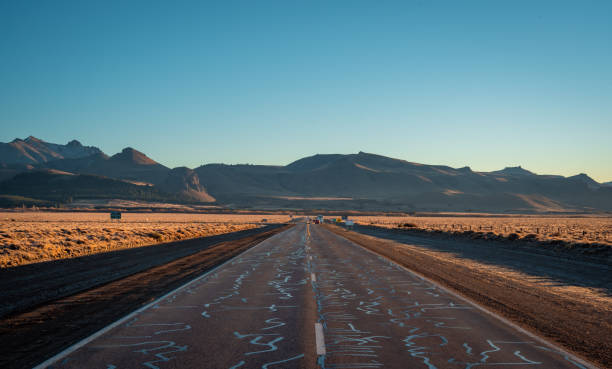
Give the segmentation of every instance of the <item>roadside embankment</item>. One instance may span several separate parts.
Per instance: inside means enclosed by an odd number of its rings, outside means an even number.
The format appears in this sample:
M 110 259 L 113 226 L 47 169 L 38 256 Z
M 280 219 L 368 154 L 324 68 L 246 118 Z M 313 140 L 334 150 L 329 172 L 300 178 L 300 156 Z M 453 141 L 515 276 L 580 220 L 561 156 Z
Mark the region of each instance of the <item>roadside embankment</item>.
M 572 257 L 589 258 L 593 261 L 598 262 L 603 261 L 612 264 L 612 217 L 581 217 L 577 218 L 563 217 L 524 217 L 355 217 L 359 228 L 386 229 L 391 232 L 397 232 L 421 236 L 474 240 L 498 241 L 511 244 L 515 247 L 530 247 L 553 251 L 557 253 L 564 253 Z
M 0 268 L 7 268 L 46 261 L 72 258 L 118 250 L 152 245 L 187 239 L 204 237 L 261 227 L 260 218 L 255 221 L 248 221 L 238 218 L 234 221 L 208 221 L 212 216 L 201 215 L 197 218 L 179 214 L 164 214 L 163 218 L 158 214 L 125 214 L 123 221 L 112 221 L 101 217 L 109 214 L 91 213 L 76 214 L 35 213 L 0 213 Z M 68 220 L 59 220 L 62 214 Z
M 324 225 L 330 230 L 413 271 L 441 284 L 519 324 L 529 330 L 553 341 L 582 357 L 607 368 L 612 361 L 612 307 L 612 267 L 604 262 L 594 264 L 584 260 L 574 260 L 562 252 L 560 257 L 552 250 L 538 250 L 495 241 L 476 241 L 460 237 L 456 238 L 401 232 L 378 227 L 358 226 L 352 231 L 330 225 Z

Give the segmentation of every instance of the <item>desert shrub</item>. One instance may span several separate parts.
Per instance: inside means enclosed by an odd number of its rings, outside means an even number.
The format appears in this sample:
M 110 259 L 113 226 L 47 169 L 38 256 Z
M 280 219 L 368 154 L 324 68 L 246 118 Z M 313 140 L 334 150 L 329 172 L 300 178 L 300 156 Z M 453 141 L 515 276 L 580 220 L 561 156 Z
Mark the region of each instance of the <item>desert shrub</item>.
M 162 239 L 162 235 L 160 233 L 156 232 L 151 232 L 147 235 L 150 237 L 158 241 Z
M 417 226 L 416 224 L 412 223 L 402 223 L 397 225 L 399 226 L 397 227 L 410 228 L 416 228 Z
M 484 233 L 482 232 L 474 232 L 470 237 L 473 239 L 480 239 L 484 238 Z
M 513 241 L 518 239 L 519 237 L 520 236 L 516 233 L 512 233 L 507 236 L 507 238 L 508 240 Z

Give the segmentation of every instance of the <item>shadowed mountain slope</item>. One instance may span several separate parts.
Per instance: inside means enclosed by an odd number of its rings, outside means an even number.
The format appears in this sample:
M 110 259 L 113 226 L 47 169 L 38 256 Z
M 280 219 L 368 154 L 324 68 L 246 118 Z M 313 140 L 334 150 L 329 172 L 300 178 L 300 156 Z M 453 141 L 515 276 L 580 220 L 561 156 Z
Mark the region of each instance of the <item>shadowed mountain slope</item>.
M 159 188 L 169 193 L 176 193 L 200 202 L 214 202 L 215 200 L 200 183 L 199 178 L 196 172 L 186 167 L 178 167 L 171 170 L 164 181 L 159 186 Z
M 24 140 L 20 139 L 16 139 L 9 143 L 0 143 L 0 163 L 9 165 L 14 164 L 41 164 L 53 160 L 79 158 L 102 153 L 102 151 L 96 147 L 84 146 L 77 140 L 73 140 L 65 145 L 49 143 L 31 136 Z
M 149 158 L 144 154 L 132 148 L 124 148 L 122 152 L 114 155 L 107 160 L 101 160 L 94 163 L 86 169 L 88 173 L 110 177 L 158 184 L 164 180 L 170 171 L 170 169 L 160 164 Z
M 51 169 L 58 169 L 74 173 L 89 174 L 109 177 L 153 184 L 158 184 L 164 181 L 170 170 L 170 169 L 156 162 L 148 157 L 144 154 L 132 148 L 125 148 L 119 153 L 109 157 L 102 153 L 95 154 L 87 157 L 72 159 L 64 159 L 52 161 L 45 163 L 43 167 Z
M 316 155 L 298 160 L 284 167 L 249 165 L 205 165 L 196 169 L 202 183 L 214 197 L 223 203 L 231 203 L 236 206 L 275 204 L 283 203 L 288 206 L 291 199 L 303 205 L 310 198 L 317 199 L 317 206 L 321 206 L 320 198 L 341 198 L 343 202 L 327 202 L 329 207 L 345 206 L 358 208 L 360 203 L 367 203 L 367 208 L 379 210 L 484 211 L 573 211 L 612 210 L 612 192 L 584 174 L 566 178 L 561 176 L 537 175 L 520 167 L 508 168 L 493 172 L 474 172 L 468 167 L 456 169 L 447 166 L 427 165 L 361 152 L 357 154 L 341 155 Z
M 20 177 L 19 181 L 10 183 L 20 183 L 23 187 L 22 191 L 12 190 L 13 194 L 30 191 L 39 195 L 39 199 L 46 198 L 35 180 L 47 178 L 42 173 L 57 170 L 73 174 L 90 175 L 88 185 L 93 186 L 97 183 L 102 185 L 111 179 L 120 179 L 122 183 L 131 182 L 132 185 L 156 185 L 155 189 L 149 189 L 152 194 L 145 197 L 181 200 L 181 201 L 214 202 L 214 198 L 207 193 L 206 189 L 202 186 L 196 173 L 187 168 L 179 168 L 172 170 L 158 163 L 141 152 L 129 147 L 110 157 L 96 148 L 82 146 L 78 141 L 74 140 L 66 145 L 48 143 L 30 136 L 26 141 L 17 139 L 8 144 L 0 144 L 0 181 L 6 181 L 21 173 L 39 172 L 30 177 Z M 88 191 L 98 197 L 103 196 L 104 188 L 100 188 L 96 191 Z M 123 192 L 123 198 L 135 192 L 133 188 Z M 163 196 L 154 195 L 158 192 L 164 192 Z M 107 177 L 103 180 L 92 180 L 95 178 Z M 4 191 L 4 195 L 9 187 L 4 186 Z M 142 186 L 138 186 L 138 191 L 143 190 Z M 136 198 L 144 197 L 137 194 Z M 117 193 L 111 191 L 108 195 Z M 58 184 L 52 180 L 53 185 Z M 69 198 L 74 196 L 63 196 Z
M 0 183 L 0 194 L 22 196 L 27 198 L 38 199 L 63 203 L 82 198 L 89 199 L 105 199 L 112 198 L 150 201 L 190 201 L 190 198 L 181 194 L 172 194 L 164 192 L 153 186 L 137 185 L 121 180 L 92 175 L 67 173 L 54 170 L 37 170 L 31 172 L 21 173 L 10 179 Z

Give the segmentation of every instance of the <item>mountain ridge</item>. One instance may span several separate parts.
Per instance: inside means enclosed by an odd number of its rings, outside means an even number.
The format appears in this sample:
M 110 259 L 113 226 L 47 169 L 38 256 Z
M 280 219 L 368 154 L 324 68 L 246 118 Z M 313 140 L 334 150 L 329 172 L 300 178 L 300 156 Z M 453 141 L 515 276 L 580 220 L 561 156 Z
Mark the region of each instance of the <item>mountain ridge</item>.
M 448 166 L 422 164 L 361 151 L 354 154 L 317 154 L 296 160 L 286 165 L 205 164 L 193 169 L 182 167 L 171 169 L 157 162 L 138 150 L 128 147 L 110 157 L 98 149 L 90 150 L 74 139 L 65 145 L 47 143 L 34 137 L 14 140 L 17 145 L 48 151 L 42 163 L 24 163 L 25 159 L 10 161 L 0 154 L 0 179 L 9 180 L 17 174 L 39 170 L 55 170 L 82 175 L 90 175 L 152 185 L 161 192 L 174 194 L 179 198 L 199 202 L 215 202 L 229 207 L 300 208 L 328 208 L 332 207 L 397 211 L 519 211 L 612 211 L 612 183 L 599 183 L 583 173 L 568 177 L 536 174 L 519 166 L 488 172 L 473 171 L 470 167 L 454 168 Z M 70 155 L 61 154 L 68 147 L 74 148 Z
M 44 141 L 33 136 L 30 136 L 23 140 L 18 138 L 8 143 L 0 143 L 0 162 L 4 164 L 41 164 L 53 160 L 81 157 L 103 152 L 99 148 L 92 146 L 83 146 L 78 140 L 73 140 L 65 145 L 50 143 Z

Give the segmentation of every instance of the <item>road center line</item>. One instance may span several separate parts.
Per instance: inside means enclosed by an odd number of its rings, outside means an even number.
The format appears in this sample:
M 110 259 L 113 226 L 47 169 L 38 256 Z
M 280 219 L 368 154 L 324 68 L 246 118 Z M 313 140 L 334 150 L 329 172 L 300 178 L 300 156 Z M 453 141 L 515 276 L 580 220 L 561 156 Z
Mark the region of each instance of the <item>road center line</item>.
M 314 325 L 315 331 L 316 345 L 316 349 L 317 355 L 325 355 L 326 351 L 324 339 L 323 327 L 321 323 L 315 323 Z

